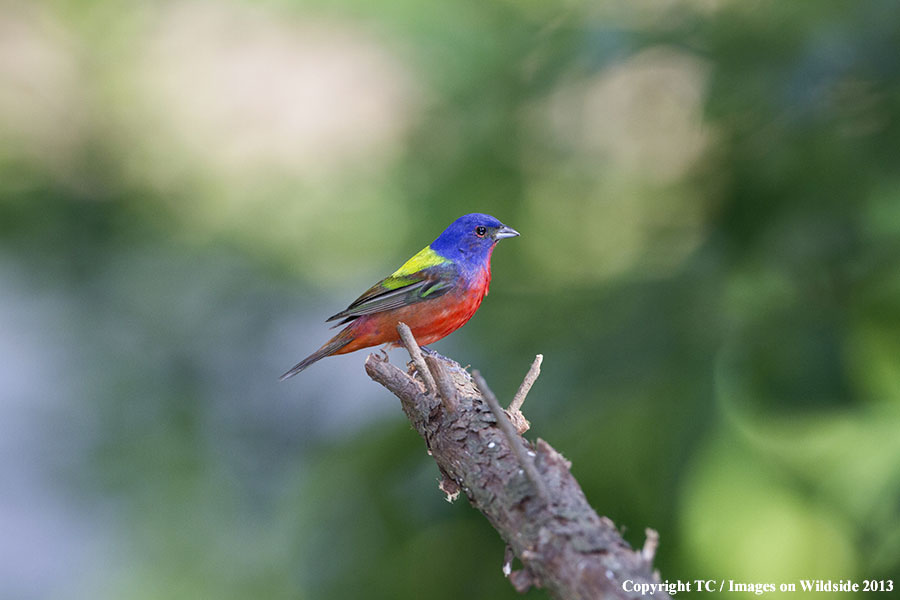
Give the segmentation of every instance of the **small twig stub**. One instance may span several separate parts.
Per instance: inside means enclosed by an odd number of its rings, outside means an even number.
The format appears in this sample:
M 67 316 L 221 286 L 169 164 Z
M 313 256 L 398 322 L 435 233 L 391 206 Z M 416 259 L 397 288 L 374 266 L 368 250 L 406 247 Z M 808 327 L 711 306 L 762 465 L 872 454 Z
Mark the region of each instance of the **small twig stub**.
M 532 387 L 540 374 L 543 358 L 543 354 L 537 354 L 525 377 L 511 402 L 508 410 L 511 412 L 516 411 L 520 411 L 526 397 Z
M 420 349 L 410 329 L 405 323 L 399 322 L 397 326 L 397 330 L 403 343 L 409 354 L 417 370 L 425 385 L 427 393 L 434 394 L 437 388 L 433 377 L 424 359 Z
M 529 369 L 506 412 L 515 427 L 517 433 L 521 435 L 529 430 L 530 424 L 522 412 L 521 408 L 528 393 L 534 384 L 540 374 L 540 369 L 544 355 L 538 354 Z

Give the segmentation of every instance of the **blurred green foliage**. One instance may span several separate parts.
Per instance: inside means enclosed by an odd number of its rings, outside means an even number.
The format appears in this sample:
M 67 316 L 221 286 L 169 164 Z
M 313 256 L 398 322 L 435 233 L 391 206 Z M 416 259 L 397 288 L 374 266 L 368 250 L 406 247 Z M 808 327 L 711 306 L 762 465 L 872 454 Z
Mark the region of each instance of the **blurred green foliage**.
M 900 574 L 900 74 L 900 4 L 886 0 L 811 3 L 695 1 L 657 3 L 469 2 L 340 2 L 41 3 L 11 6 L 0 19 L 0 289 L 5 426 L 3 523 L 27 523 L 7 536 L 1 590 L 20 597 L 211 598 L 517 598 L 500 572 L 504 544 L 464 499 L 448 506 L 437 489 L 437 472 L 392 397 L 364 376 L 361 354 L 329 359 L 285 385 L 276 376 L 329 337 L 322 321 L 435 237 L 452 219 L 468 211 L 490 212 L 523 233 L 495 252 L 493 289 L 477 316 L 436 349 L 481 369 L 498 393 L 510 397 L 536 352 L 545 354 L 544 371 L 525 406 L 534 437 L 547 439 L 568 458 L 591 503 L 639 546 L 646 526 L 662 535 L 657 563 L 664 579 L 718 578 L 778 583 L 807 578 L 880 579 Z

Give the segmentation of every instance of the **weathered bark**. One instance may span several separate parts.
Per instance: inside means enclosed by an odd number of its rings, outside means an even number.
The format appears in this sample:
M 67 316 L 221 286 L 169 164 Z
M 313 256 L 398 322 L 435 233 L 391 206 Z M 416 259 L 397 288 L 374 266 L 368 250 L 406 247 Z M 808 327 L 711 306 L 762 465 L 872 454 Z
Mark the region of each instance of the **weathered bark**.
M 432 353 L 426 357 L 431 379 L 427 391 L 423 378 L 411 364 L 409 373 L 373 354 L 366 361 L 366 372 L 398 397 L 408 418 L 425 441 L 442 474 L 441 489 L 451 497 L 463 490 L 472 505 L 483 513 L 525 568 L 509 573 L 509 555 L 503 568 L 517 590 L 526 591 L 532 584 L 546 588 L 554 598 L 562 600 L 596 600 L 606 598 L 640 598 L 640 593 L 626 592 L 622 585 L 629 579 L 635 585 L 660 582 L 651 568 L 657 537 L 651 530 L 642 552 L 633 551 L 622 538 L 612 520 L 596 515 L 569 469 L 571 464 L 541 438 L 533 445 L 510 427 L 505 434 L 498 425 L 498 418 L 486 402 L 485 396 L 493 397 L 486 388 L 484 396 L 469 373 L 454 361 Z M 655 592 L 653 598 L 669 598 L 661 589 Z M 426 366 L 420 355 L 414 364 Z M 511 442 L 520 446 L 519 457 Z M 532 461 L 532 465 L 522 465 L 522 459 Z M 501 419 L 508 418 L 498 409 Z

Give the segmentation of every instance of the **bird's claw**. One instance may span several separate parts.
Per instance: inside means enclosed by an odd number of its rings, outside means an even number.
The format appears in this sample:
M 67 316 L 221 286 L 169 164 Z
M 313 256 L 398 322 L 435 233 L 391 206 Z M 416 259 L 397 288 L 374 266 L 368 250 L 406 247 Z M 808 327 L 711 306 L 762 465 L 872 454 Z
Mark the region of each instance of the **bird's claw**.
M 420 346 L 422 353 L 442 360 L 449 360 L 448 358 L 426 346 Z

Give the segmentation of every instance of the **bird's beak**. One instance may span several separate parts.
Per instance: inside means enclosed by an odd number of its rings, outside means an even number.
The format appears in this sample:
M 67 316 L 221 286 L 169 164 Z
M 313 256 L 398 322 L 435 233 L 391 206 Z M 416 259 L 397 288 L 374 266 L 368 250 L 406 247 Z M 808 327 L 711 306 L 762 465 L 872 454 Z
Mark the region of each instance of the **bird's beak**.
M 517 231 L 509 227 L 504 225 L 497 229 L 493 236 L 494 240 L 498 240 L 508 238 L 516 237 L 520 235 Z

